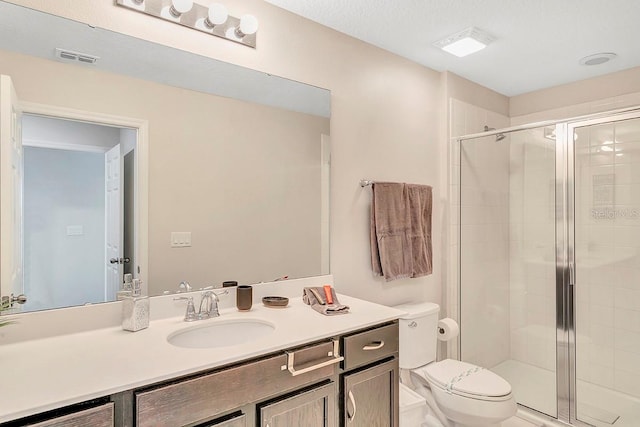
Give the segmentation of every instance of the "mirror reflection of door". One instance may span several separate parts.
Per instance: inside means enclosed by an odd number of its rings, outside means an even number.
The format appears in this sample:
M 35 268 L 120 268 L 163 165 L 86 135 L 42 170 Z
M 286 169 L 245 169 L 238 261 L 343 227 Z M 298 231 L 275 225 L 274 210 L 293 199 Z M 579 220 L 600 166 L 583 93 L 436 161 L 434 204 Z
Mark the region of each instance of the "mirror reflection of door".
M 0 75 L 0 180 L 3 184 L 0 188 L 0 257 L 0 279 L 3 305 L 12 303 L 13 298 L 24 294 L 22 248 L 22 200 L 23 156 L 21 132 L 21 113 L 17 96 L 10 76 Z M 20 309 L 21 305 L 16 305 L 16 309 Z
M 114 296 L 119 289 L 119 285 L 122 281 L 123 251 L 122 207 L 123 197 L 123 166 L 124 162 L 121 152 L 121 145 L 118 143 L 106 152 L 104 158 L 105 188 L 105 239 L 106 259 L 110 260 L 106 267 L 105 290 L 105 298 L 109 298 L 110 294 Z
M 24 114 L 22 122 L 24 159 L 23 216 L 24 238 L 24 292 L 29 298 L 23 310 L 30 311 L 109 301 L 113 301 L 122 281 L 124 270 L 122 260 L 133 257 L 132 237 L 125 236 L 125 232 L 132 233 L 131 227 L 124 228 L 126 211 L 130 215 L 134 207 L 129 206 L 134 188 L 134 160 L 137 130 L 36 115 Z M 110 263 L 109 259 L 115 259 L 117 263 Z

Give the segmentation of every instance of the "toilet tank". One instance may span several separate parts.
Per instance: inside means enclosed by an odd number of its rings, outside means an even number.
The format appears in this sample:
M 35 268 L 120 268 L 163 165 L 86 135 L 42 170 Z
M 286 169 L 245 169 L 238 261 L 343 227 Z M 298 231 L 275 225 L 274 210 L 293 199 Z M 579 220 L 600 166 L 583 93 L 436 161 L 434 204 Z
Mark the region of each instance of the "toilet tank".
M 439 305 L 433 303 L 424 302 L 420 303 L 412 303 L 399 305 L 394 307 L 399 310 L 405 311 L 406 315 L 399 317 L 399 367 L 403 369 L 414 369 L 432 362 L 436 360 L 437 344 L 437 329 L 439 309 Z

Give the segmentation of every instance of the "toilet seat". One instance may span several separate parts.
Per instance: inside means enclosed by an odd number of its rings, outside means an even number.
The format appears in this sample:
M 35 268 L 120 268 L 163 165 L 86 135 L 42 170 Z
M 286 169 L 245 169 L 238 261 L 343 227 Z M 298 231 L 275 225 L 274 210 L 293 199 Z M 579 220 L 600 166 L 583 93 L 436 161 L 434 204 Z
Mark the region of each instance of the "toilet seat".
M 447 359 L 440 362 L 434 363 L 412 370 L 413 374 L 422 378 L 432 386 L 440 389 L 449 394 L 454 394 L 462 397 L 486 401 L 503 401 L 512 399 L 512 390 L 510 384 L 501 377 L 491 371 L 466 362 L 451 359 Z

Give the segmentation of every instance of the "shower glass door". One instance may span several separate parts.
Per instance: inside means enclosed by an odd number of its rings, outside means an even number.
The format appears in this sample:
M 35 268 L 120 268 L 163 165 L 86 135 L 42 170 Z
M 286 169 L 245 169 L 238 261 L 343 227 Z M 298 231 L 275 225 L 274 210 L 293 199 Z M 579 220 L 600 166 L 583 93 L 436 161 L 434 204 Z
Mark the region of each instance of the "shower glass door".
M 459 138 L 460 200 L 458 271 L 461 337 L 460 359 L 491 369 L 511 383 L 516 400 L 520 405 L 576 426 L 619 427 L 640 427 L 640 108 L 542 126 L 526 126 Z
M 460 139 L 460 174 L 459 283 L 461 339 L 460 354 L 462 360 L 489 368 L 510 382 L 518 403 L 553 417 L 558 418 L 557 369 L 556 278 L 556 177 L 557 161 L 556 126 L 551 126 L 497 133 L 487 136 Z
M 575 183 L 569 190 L 569 200 L 573 205 L 573 222 L 570 226 L 569 242 L 573 241 L 575 272 L 573 291 L 575 332 L 571 347 L 573 402 L 571 420 L 602 427 L 631 427 L 640 425 L 640 120 L 638 112 L 568 124 L 568 134 L 573 136 L 573 156 L 569 156 L 569 172 Z

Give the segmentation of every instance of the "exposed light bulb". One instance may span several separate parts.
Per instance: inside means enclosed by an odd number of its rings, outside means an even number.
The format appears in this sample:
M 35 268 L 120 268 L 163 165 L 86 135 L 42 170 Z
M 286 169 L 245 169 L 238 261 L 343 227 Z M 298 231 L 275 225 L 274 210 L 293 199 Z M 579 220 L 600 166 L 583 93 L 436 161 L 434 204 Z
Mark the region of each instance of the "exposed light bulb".
M 204 22 L 210 28 L 223 24 L 227 21 L 228 17 L 228 13 L 227 8 L 223 5 L 219 3 L 212 3 L 209 7 L 208 11 L 208 15 Z
M 188 12 L 192 9 L 193 5 L 193 0 L 172 0 L 172 3 L 169 9 L 170 13 L 176 18 L 180 17 L 183 14 Z
M 256 33 L 258 29 L 258 21 L 256 17 L 252 15 L 247 15 L 242 16 L 240 20 L 240 24 L 238 28 L 236 28 L 235 32 L 237 37 L 241 38 L 247 35 L 251 35 Z

